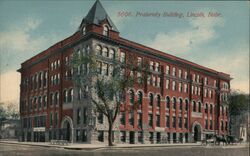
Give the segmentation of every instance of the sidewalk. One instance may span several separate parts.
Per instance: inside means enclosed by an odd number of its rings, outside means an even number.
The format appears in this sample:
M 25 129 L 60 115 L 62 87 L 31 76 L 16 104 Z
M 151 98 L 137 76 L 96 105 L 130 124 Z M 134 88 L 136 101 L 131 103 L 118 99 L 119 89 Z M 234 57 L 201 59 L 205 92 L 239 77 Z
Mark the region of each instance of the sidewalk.
M 134 149 L 138 148 L 157 147 L 161 147 L 178 148 L 197 147 L 217 148 L 234 148 L 247 147 L 248 145 L 248 143 L 244 143 L 236 145 L 218 146 L 203 146 L 199 143 L 187 143 L 179 144 L 181 143 L 175 144 L 118 144 L 114 146 L 110 147 L 106 144 L 77 144 L 77 143 L 66 145 L 68 146 L 62 145 L 53 145 L 48 142 L 43 143 L 31 142 L 27 142 L 9 141 L 4 141 L 0 140 L 0 145 L 1 143 L 5 144 L 9 144 L 24 145 L 32 146 L 49 147 L 68 149 L 75 150 L 88 150 L 107 149 L 119 149 L 134 148 Z

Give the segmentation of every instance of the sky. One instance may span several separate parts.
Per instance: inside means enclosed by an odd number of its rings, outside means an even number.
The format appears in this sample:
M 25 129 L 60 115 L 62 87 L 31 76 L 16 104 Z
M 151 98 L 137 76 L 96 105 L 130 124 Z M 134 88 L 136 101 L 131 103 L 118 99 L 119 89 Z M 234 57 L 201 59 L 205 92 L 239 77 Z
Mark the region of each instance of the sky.
M 100 0 L 109 15 L 111 19 L 118 29 L 122 37 L 145 45 L 182 58 L 216 70 L 230 74 L 233 79 L 231 82 L 231 88 L 242 92 L 249 93 L 249 11 L 250 3 L 246 1 L 230 1 L 226 2 L 220 1 L 207 1 L 203 2 L 197 1 L 149 1 L 142 1 Z M 0 102 L 13 102 L 18 104 L 19 100 L 19 96 L 20 74 L 16 71 L 21 67 L 21 63 L 44 50 L 48 48 L 55 43 L 73 34 L 77 29 L 81 21 L 87 14 L 96 0 L 74 0 L 70 1 L 66 0 L 32 0 L 9 0 L 0 0 Z M 163 16 L 164 12 L 169 13 L 181 14 L 184 16 L 176 17 Z M 195 17 L 188 17 L 191 13 L 195 13 L 201 16 Z M 208 17 L 209 12 L 218 15 L 213 17 Z

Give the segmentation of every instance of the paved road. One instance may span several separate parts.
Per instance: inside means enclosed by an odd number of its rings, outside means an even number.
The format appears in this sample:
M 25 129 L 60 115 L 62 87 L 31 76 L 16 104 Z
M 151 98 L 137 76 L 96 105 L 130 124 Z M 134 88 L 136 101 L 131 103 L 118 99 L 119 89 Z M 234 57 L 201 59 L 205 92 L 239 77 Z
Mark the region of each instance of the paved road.
M 72 156 L 76 155 L 86 156 L 248 156 L 248 148 L 239 147 L 239 148 L 224 148 L 218 147 L 220 148 L 202 147 L 170 147 L 172 148 L 167 147 L 151 148 L 129 149 L 107 149 L 86 151 L 84 150 L 68 150 L 60 148 L 48 147 L 29 146 L 25 145 L 5 144 L 0 143 L 0 156 L 17 156 L 15 155 L 22 156 L 57 156 L 61 155 L 66 156 Z

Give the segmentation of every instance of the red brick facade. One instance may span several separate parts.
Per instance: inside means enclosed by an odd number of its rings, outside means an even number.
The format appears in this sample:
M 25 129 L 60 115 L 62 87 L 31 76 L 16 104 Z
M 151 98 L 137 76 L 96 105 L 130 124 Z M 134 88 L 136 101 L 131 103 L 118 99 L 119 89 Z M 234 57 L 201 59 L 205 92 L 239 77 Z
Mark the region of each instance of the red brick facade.
M 149 134 L 142 137 L 149 136 L 149 141 L 155 142 L 166 133 L 170 141 L 176 141 L 180 137 L 186 141 L 200 140 L 207 134 L 215 133 L 222 135 L 228 133 L 228 123 L 227 96 L 230 91 L 230 76 L 174 56 L 145 46 L 125 39 L 119 36 L 119 32 L 109 29 L 107 35 L 104 35 L 104 26 L 107 25 L 111 28 L 110 22 L 106 19 L 98 25 L 90 23 L 84 25 L 86 33 L 81 29 L 71 36 L 57 43 L 44 51 L 24 62 L 19 70 L 21 74 L 20 112 L 22 121 L 23 137 L 24 140 L 41 141 L 52 139 L 54 134 L 60 137 L 60 134 L 46 133 L 51 130 L 63 128 L 62 121 L 65 117 L 70 118 L 75 122 L 74 111 L 71 105 L 64 105 L 64 103 L 74 103 L 73 91 L 75 95 L 74 85 L 71 79 L 72 71 L 68 65 L 77 44 L 93 40 L 118 47 L 117 56 L 121 57 L 121 53 L 125 53 L 125 60 L 129 62 L 131 57 L 141 60 L 142 64 L 149 64 L 152 75 L 148 78 L 147 85 L 136 85 L 127 92 L 126 103 L 121 106 L 121 119 L 124 109 L 128 110 L 132 107 L 131 102 L 138 101 L 138 97 L 142 96 L 141 104 L 138 109 L 132 112 L 125 110 L 125 117 L 119 127 L 120 131 L 129 132 L 129 139 L 133 134 L 129 131 L 138 132 L 138 137 L 137 142 L 140 142 L 140 131 L 146 130 Z M 96 48 L 94 44 L 89 44 L 85 47 L 85 51 L 94 52 Z M 45 132 L 45 134 L 39 134 Z

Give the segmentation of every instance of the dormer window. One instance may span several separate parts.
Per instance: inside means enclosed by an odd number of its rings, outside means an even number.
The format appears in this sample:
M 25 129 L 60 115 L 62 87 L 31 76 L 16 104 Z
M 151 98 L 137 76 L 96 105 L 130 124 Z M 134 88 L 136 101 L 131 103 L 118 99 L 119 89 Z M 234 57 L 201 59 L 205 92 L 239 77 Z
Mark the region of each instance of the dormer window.
M 82 29 L 82 34 L 85 35 L 86 33 L 86 29 L 85 25 Z
M 109 29 L 108 26 L 105 25 L 103 28 L 103 34 L 104 36 L 108 36 L 109 34 L 108 33 Z

